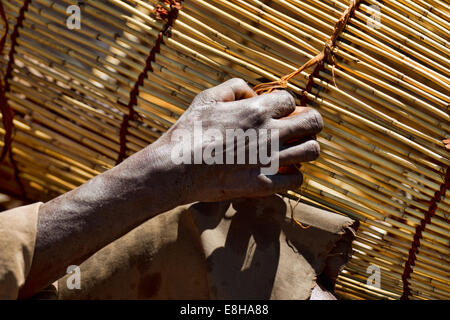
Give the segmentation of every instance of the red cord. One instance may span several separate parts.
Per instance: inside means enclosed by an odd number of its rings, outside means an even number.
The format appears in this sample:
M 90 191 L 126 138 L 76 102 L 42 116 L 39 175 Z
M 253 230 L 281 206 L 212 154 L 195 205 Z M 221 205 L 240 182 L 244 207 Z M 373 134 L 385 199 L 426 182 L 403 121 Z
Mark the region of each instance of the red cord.
M 0 80 L 0 109 L 2 114 L 5 133 L 4 142 L 4 146 L 0 155 L 0 163 L 2 163 L 9 152 L 9 158 L 14 171 L 14 177 L 21 191 L 23 198 L 26 198 L 26 194 L 25 189 L 20 179 L 17 165 L 13 157 L 12 150 L 12 146 L 14 126 L 13 120 L 14 118 L 14 112 L 10 107 L 6 95 L 10 90 L 9 80 L 11 77 L 15 60 L 14 56 L 20 29 L 23 25 L 23 22 L 25 18 L 25 14 L 32 0 L 25 0 L 23 5 L 20 10 L 17 20 L 10 38 L 11 46 L 8 56 L 8 62 L 5 75 L 3 80 L 3 84 Z M 7 32 L 8 28 L 6 26 L 6 31 L 0 41 L 0 54 L 2 53 L 6 42 Z M 5 27 L 8 23 L 3 6 L 3 5 L 0 1 L 0 15 L 4 21 Z
M 159 5 L 155 7 L 155 13 L 158 13 L 157 17 L 161 19 L 166 19 L 167 21 L 158 36 L 146 60 L 146 63 L 144 68 L 140 74 L 133 88 L 130 93 L 129 101 L 127 107 L 129 111 L 129 114 L 124 116 L 121 126 L 120 133 L 120 150 L 116 164 L 122 163 L 126 156 L 126 139 L 128 132 L 129 121 L 137 116 L 134 107 L 137 103 L 137 99 L 139 95 L 139 88 L 143 85 L 148 72 L 153 72 L 152 64 L 155 60 L 156 54 L 160 52 L 160 46 L 164 43 L 163 36 L 170 36 L 170 30 L 178 16 L 178 13 L 181 8 L 181 4 L 180 1 L 169 0 L 165 0 L 166 3 L 170 5 L 171 10 L 169 12 Z
M 403 293 L 401 297 L 402 300 L 408 300 L 411 293 L 409 280 L 412 272 L 412 268 L 415 264 L 416 257 L 420 244 L 426 225 L 430 223 L 432 218 L 435 214 L 438 204 L 445 195 L 447 190 L 450 188 L 450 167 L 447 167 L 446 173 L 444 181 L 440 187 L 440 190 L 436 192 L 432 199 L 430 201 L 429 209 L 420 223 L 416 228 L 415 234 L 413 238 L 412 246 L 409 251 L 408 260 L 406 261 L 404 271 L 402 276 L 403 286 Z

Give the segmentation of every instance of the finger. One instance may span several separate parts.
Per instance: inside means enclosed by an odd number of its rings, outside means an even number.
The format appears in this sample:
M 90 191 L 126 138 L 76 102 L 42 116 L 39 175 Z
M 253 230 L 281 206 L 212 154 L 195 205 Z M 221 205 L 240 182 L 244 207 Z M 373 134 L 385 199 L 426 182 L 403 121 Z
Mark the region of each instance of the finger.
M 319 143 L 315 140 L 310 140 L 301 144 L 286 148 L 279 153 L 279 162 L 281 166 L 290 165 L 299 163 L 304 162 L 314 161 L 319 157 L 320 153 L 320 147 Z
M 245 101 L 246 104 L 251 107 L 258 111 L 262 111 L 272 118 L 277 119 L 287 116 L 295 111 L 296 104 L 294 98 L 288 91 L 284 90 L 280 90 L 270 93 L 254 97 Z
M 256 96 L 256 94 L 250 86 L 242 79 L 237 78 L 233 78 L 219 85 L 209 89 L 205 90 L 198 94 L 194 100 L 194 103 L 208 104 L 218 102 L 227 102 L 245 99 L 251 98 Z
M 294 139 L 288 140 L 283 143 L 283 148 L 287 148 L 293 146 L 295 146 L 301 144 L 310 140 L 315 140 L 316 138 L 315 134 L 314 136 L 307 136 L 299 137 Z
M 263 196 L 270 195 L 281 192 L 284 192 L 288 190 L 293 190 L 298 189 L 301 185 L 303 181 L 303 175 L 299 172 L 291 174 L 279 174 L 268 176 L 262 175 L 258 176 L 258 186 L 255 190 L 257 194 L 254 196 Z
M 291 116 L 276 120 L 273 121 L 271 126 L 279 130 L 279 134 L 281 142 L 289 141 L 303 137 L 308 136 L 313 136 L 321 132 L 323 128 L 323 120 L 320 114 L 317 110 L 310 108 L 299 107 L 295 109 L 295 113 Z

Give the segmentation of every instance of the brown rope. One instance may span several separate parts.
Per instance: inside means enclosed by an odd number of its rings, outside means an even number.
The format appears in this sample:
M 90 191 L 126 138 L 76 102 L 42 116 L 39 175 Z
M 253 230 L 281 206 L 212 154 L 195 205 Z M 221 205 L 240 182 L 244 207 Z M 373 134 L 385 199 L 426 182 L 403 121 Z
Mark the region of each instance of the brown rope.
M 408 260 L 406 261 L 404 271 L 402 275 L 403 287 L 403 293 L 401 297 L 402 300 L 408 300 L 411 293 L 410 288 L 410 284 L 409 282 L 418 251 L 423 234 L 427 224 L 431 223 L 431 218 L 434 216 L 437 209 L 438 204 L 445 195 L 447 191 L 450 187 L 450 167 L 447 167 L 446 173 L 443 182 L 440 187 L 440 190 L 435 193 L 429 204 L 429 208 L 424 217 L 416 228 L 416 231 L 414 235 L 412 245 L 409 251 Z
M 0 157 L 0 165 L 9 153 L 9 159 L 14 171 L 14 177 L 21 191 L 23 197 L 26 198 L 26 194 L 25 189 L 20 179 L 17 164 L 13 158 L 12 147 L 14 125 L 13 121 L 14 117 L 14 112 L 9 105 L 6 95 L 10 90 L 9 80 L 12 75 L 13 68 L 15 61 L 15 56 L 14 56 L 20 29 L 23 25 L 23 22 L 25 18 L 25 14 L 32 0 L 25 0 L 23 5 L 20 10 L 12 33 L 10 38 L 11 46 L 8 56 L 8 62 L 5 75 L 2 82 L 0 80 L 0 109 L 2 114 L 4 130 L 5 130 L 4 145 Z M 0 54 L 2 54 L 5 46 L 8 29 L 8 27 L 6 27 L 5 32 L 0 41 Z M 7 26 L 8 23 L 2 2 L 0 2 L 0 15 L 4 22 L 5 26 Z
M 136 118 L 137 114 L 134 108 L 137 103 L 137 99 L 139 95 L 139 88 L 143 85 L 148 72 L 153 72 L 152 64 L 155 60 L 156 54 L 160 52 L 160 48 L 161 44 L 164 44 L 164 36 L 170 36 L 170 30 L 178 16 L 178 13 L 181 8 L 181 1 L 177 0 L 164 0 L 164 3 L 170 6 L 170 10 L 168 12 L 162 5 L 158 4 L 155 7 L 155 14 L 158 19 L 166 20 L 166 22 L 158 36 L 146 60 L 145 66 L 134 85 L 134 86 L 130 93 L 129 102 L 127 106 L 129 113 L 124 116 L 121 126 L 120 133 L 120 150 L 116 164 L 120 163 L 125 159 L 127 150 L 126 143 L 126 138 L 128 133 L 129 121 Z
M 337 39 L 346 26 L 349 20 L 354 14 L 354 13 L 358 8 L 362 0 L 354 0 L 348 8 L 344 12 L 336 24 L 332 33 L 323 50 L 317 55 L 293 72 L 283 77 L 276 81 L 260 84 L 254 87 L 255 92 L 258 94 L 269 93 L 276 89 L 283 89 L 287 88 L 288 82 L 294 77 L 299 74 L 304 70 L 315 65 L 317 65 L 310 77 L 302 98 L 302 105 L 306 105 L 307 99 L 307 94 L 311 91 L 313 84 L 313 79 L 323 68 L 325 62 L 335 66 L 335 59 L 333 51 Z

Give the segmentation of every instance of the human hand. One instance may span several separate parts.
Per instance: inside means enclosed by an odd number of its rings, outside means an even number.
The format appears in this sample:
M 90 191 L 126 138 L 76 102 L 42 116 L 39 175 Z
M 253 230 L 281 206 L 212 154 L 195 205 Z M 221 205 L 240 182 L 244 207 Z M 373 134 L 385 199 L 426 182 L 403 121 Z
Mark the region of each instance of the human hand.
M 323 120 L 317 111 L 310 108 L 296 107 L 294 99 L 287 91 L 277 91 L 259 96 L 242 79 L 231 79 L 225 83 L 201 92 L 193 101 L 189 108 L 162 138 L 156 144 L 164 144 L 169 147 L 166 152 L 170 150 L 172 166 L 184 175 L 184 183 L 189 184 L 189 201 L 218 201 L 241 197 L 254 197 L 265 196 L 299 187 L 302 182 L 302 176 L 300 172 L 285 174 L 276 174 L 279 166 L 285 166 L 314 160 L 319 156 L 320 147 L 313 137 L 323 129 Z M 268 172 L 268 163 L 263 161 L 266 155 L 270 155 L 266 160 L 270 159 L 271 165 L 276 164 L 274 174 L 264 174 L 264 167 Z M 239 144 L 239 137 L 244 139 L 247 135 L 247 142 Z

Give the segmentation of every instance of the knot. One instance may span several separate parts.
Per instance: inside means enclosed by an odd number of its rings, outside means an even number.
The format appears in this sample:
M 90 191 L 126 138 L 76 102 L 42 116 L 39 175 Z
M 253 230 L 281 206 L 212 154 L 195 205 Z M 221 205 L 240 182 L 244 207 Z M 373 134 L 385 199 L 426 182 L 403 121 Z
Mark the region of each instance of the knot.
M 172 11 L 172 9 L 181 10 L 182 6 L 180 0 L 161 0 L 156 4 L 154 9 L 153 12 L 155 14 L 155 18 L 158 20 L 168 20 L 169 18 L 170 10 L 169 12 L 166 8 L 168 5 Z
M 324 50 L 331 52 L 335 44 L 334 43 L 330 38 L 325 44 Z
M 254 87 L 255 93 L 260 94 L 269 93 L 278 88 L 287 88 L 287 85 L 290 79 L 294 77 L 306 69 L 317 64 L 319 64 L 312 74 L 316 74 L 323 69 L 323 62 L 325 61 L 334 66 L 336 62 L 333 51 L 337 39 L 340 34 L 345 28 L 349 20 L 354 14 L 354 13 L 360 4 L 361 0 L 354 0 L 348 8 L 344 12 L 339 20 L 338 20 L 330 37 L 326 42 L 322 51 L 295 71 L 288 75 L 283 77 L 279 80 L 264 84 L 260 84 Z M 334 67 L 332 71 L 333 81 L 335 86 Z M 307 92 L 311 90 L 312 86 L 311 84 L 307 90 Z M 308 84 L 312 81 L 310 76 Z
M 181 0 L 164 0 L 164 2 L 172 8 L 179 10 L 181 10 L 182 6 L 181 2 L 183 1 Z
M 283 77 L 276 81 L 266 83 L 262 83 L 257 85 L 253 88 L 256 94 L 261 95 L 259 94 L 270 93 L 276 89 L 285 89 L 287 88 L 289 79 L 288 78 L 290 75 Z
M 168 13 L 167 9 L 165 9 L 162 5 L 158 4 L 156 4 L 154 10 L 155 18 L 158 20 L 166 20 L 168 17 Z
M 281 88 L 286 88 L 288 87 L 288 83 L 289 79 L 285 78 L 282 78 L 281 80 L 280 78 L 279 85 Z

